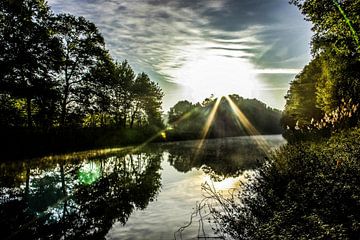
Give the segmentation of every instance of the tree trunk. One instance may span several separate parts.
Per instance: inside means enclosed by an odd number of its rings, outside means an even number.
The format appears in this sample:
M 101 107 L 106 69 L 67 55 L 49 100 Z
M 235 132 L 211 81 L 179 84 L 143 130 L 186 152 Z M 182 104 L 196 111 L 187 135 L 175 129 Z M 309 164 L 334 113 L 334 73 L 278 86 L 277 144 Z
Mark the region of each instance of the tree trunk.
M 65 222 L 66 215 L 67 211 L 67 194 L 65 178 L 64 168 L 64 164 L 63 161 L 60 165 L 61 181 L 61 185 L 63 196 L 63 204 L 64 202 L 63 208 L 63 212 L 62 221 Z M 63 234 L 64 236 L 64 231 Z
M 26 177 L 25 192 L 24 197 L 25 201 L 27 201 L 29 196 L 30 186 L 30 166 L 28 162 L 26 164 Z
M 28 128 L 32 128 L 33 127 L 32 120 L 32 113 L 31 98 L 29 97 L 27 97 L 26 102 L 27 119 L 27 124 Z
M 66 110 L 67 106 L 67 103 L 69 91 L 69 87 L 68 80 L 67 80 L 64 90 L 64 94 L 62 103 L 61 108 L 61 113 L 60 126 L 63 127 L 64 127 L 66 122 L 67 108 Z
M 123 120 L 123 127 L 126 128 L 127 116 L 126 112 L 125 112 Z
M 132 129 L 133 127 L 134 122 L 136 114 L 138 110 L 138 109 L 137 105 L 132 115 L 131 116 L 130 128 Z

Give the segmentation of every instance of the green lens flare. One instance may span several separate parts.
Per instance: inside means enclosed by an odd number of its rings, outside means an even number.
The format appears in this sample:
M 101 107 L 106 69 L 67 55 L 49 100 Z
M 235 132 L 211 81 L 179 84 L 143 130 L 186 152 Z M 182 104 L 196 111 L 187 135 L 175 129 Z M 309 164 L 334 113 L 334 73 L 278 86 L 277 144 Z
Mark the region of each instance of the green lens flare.
M 91 162 L 86 164 L 78 170 L 78 178 L 81 184 L 88 185 L 90 185 L 99 179 L 100 175 L 100 168 L 95 163 Z
M 337 0 L 333 0 L 334 3 L 337 7 L 340 12 L 344 18 L 346 22 L 350 29 L 354 39 L 355 40 L 357 45 L 359 46 L 357 47 L 360 47 L 359 43 L 359 39 L 355 30 L 352 25 L 350 20 L 347 16 Z

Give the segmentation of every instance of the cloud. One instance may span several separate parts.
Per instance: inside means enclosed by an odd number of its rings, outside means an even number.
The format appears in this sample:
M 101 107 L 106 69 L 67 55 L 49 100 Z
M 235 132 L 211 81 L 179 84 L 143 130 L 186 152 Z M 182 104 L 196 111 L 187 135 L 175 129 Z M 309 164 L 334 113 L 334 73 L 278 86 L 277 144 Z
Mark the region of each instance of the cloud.
M 287 0 L 273 0 L 269 1 L 259 0 L 199 0 L 195 1 L 181 0 L 49 0 L 49 4 L 56 13 L 63 12 L 85 17 L 95 23 L 103 34 L 108 47 L 114 58 L 120 61 L 126 58 L 136 71 L 146 71 L 165 91 L 165 109 L 181 99 L 189 96 L 189 92 L 182 92 L 199 85 L 198 80 L 190 76 L 191 80 L 183 78 L 185 69 L 207 72 L 215 69 L 216 64 L 233 64 L 229 66 L 221 66 L 214 75 L 220 75 L 220 70 L 247 69 L 254 74 L 295 74 L 309 60 L 308 44 L 310 37 L 310 26 L 305 23 L 295 7 L 288 5 Z M 190 64 L 195 64 L 204 68 L 195 70 Z M 211 61 L 213 65 L 209 66 L 204 61 Z M 229 81 L 228 88 L 232 87 L 233 82 Z M 262 78 L 252 80 L 261 82 Z M 195 76 L 201 76 L 198 72 Z
M 293 68 L 294 69 L 288 68 L 270 68 L 268 69 L 256 69 L 252 71 L 253 73 L 262 74 L 297 74 L 301 72 L 302 70 L 303 69 L 299 69 Z

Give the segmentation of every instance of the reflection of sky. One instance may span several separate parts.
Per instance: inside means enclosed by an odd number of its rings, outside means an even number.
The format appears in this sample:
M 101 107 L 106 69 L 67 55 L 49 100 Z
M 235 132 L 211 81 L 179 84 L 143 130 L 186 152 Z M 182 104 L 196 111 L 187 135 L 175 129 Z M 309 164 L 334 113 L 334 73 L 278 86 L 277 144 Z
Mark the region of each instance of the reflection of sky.
M 187 224 L 196 204 L 203 200 L 206 194 L 201 188 L 202 184 L 207 183 L 214 186 L 216 190 L 226 194 L 228 190 L 239 186 L 239 180 L 244 180 L 244 175 L 252 172 L 252 170 L 245 170 L 241 175 L 232 177 L 225 177 L 216 182 L 204 169 L 204 165 L 200 168 L 195 161 L 184 161 L 184 164 L 188 164 L 186 173 L 176 169 L 177 164 L 171 163 L 170 158 L 171 152 L 165 151 L 160 158 L 158 150 L 141 154 L 125 155 L 119 154 L 118 149 L 104 149 L 87 153 L 83 152 L 54 157 L 53 161 L 49 158 L 35 159 L 31 161 L 26 160 L 22 163 L 23 169 L 16 164 L 10 163 L 3 164 L 4 175 L 0 175 L 1 184 L 7 183 L 1 177 L 10 177 L 6 174 L 24 175 L 22 181 L 12 189 L 5 186 L 0 186 L 4 202 L 15 200 L 12 198 L 18 194 L 22 198 L 26 185 L 26 173 L 29 177 L 29 198 L 34 205 L 33 211 L 37 211 L 38 217 L 49 217 L 57 221 L 63 218 L 65 202 L 69 214 L 75 213 L 79 216 L 93 216 L 94 220 L 99 220 L 97 215 L 103 201 L 112 200 L 104 204 L 114 204 L 116 195 L 113 191 L 117 189 L 129 189 L 129 198 L 118 199 L 136 205 L 136 198 L 142 199 L 149 191 L 154 191 L 154 200 L 151 200 L 145 209 L 140 208 L 133 212 L 125 225 L 118 221 L 114 224 L 106 237 L 108 239 L 143 239 L 145 235 L 149 239 L 173 239 L 173 234 L 182 226 Z M 183 157 L 192 157 L 190 146 L 197 147 L 197 141 L 188 141 L 176 144 L 177 150 L 173 156 L 181 163 Z M 259 137 L 235 137 L 226 139 L 226 144 L 230 144 L 238 149 L 251 149 L 250 145 L 257 143 L 253 139 Z M 79 177 L 78 172 L 101 174 L 102 184 L 78 186 L 83 183 Z M 224 140 L 207 139 L 209 154 L 206 155 L 208 160 L 215 159 L 217 155 L 216 147 L 224 144 Z M 225 165 L 232 165 L 231 154 L 237 154 L 236 161 L 240 162 L 231 166 L 244 166 L 245 157 L 239 154 L 243 151 L 226 152 L 228 158 L 221 158 L 221 163 Z M 199 216 L 196 216 L 191 226 L 184 232 L 183 239 L 192 239 L 197 238 Z M 271 147 L 277 147 L 286 142 L 280 135 L 264 136 Z M 154 188 L 152 177 L 154 171 L 159 172 L 161 181 L 161 189 Z M 105 194 L 97 201 L 91 198 L 97 196 L 98 191 Z M 112 181 L 111 175 L 118 174 L 120 181 Z M 246 151 L 246 157 L 255 161 L 257 155 L 251 156 Z M 151 161 L 162 161 L 159 169 L 153 167 L 158 165 Z M 209 227 L 205 225 L 207 234 L 213 233 Z M 94 215 L 87 215 L 86 211 L 92 212 L 92 206 L 94 210 Z M 99 204 L 87 205 L 93 200 Z M 67 196 L 62 195 L 65 186 Z M 62 182 L 62 173 L 64 173 L 64 182 Z M 150 179 L 143 176 L 149 174 Z M 91 155 L 95 159 L 89 160 Z M 26 167 L 30 167 L 28 174 Z M 22 190 L 17 192 L 18 186 Z M 86 212 L 78 211 L 80 208 Z M 112 152 L 115 155 L 107 155 Z M 120 186 L 115 184 L 125 184 Z
M 195 1 L 185 0 L 66 0 L 48 0 L 55 12 L 67 12 L 77 15 L 81 15 L 96 23 L 104 36 L 108 47 L 115 58 L 120 61 L 127 59 L 136 71 L 144 71 L 160 84 L 165 93 L 164 104 L 165 111 L 181 99 L 188 99 L 192 101 L 199 101 L 213 93 L 216 95 L 232 93 L 238 93 L 246 97 L 256 97 L 275 107 L 282 108 L 284 103 L 283 97 L 290 81 L 309 59 L 310 25 L 305 22 L 295 6 L 289 5 L 287 0 L 199 0 Z

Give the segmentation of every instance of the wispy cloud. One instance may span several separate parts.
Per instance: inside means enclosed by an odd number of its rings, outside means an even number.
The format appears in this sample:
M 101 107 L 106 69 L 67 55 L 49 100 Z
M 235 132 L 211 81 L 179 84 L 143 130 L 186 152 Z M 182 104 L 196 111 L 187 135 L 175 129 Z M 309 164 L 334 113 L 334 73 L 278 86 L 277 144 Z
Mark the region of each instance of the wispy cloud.
M 300 73 L 302 69 L 290 68 L 270 68 L 268 69 L 256 69 L 252 71 L 253 73 L 262 74 L 296 74 Z
M 217 88 L 215 79 L 206 81 L 201 75 L 222 77 L 229 77 L 227 81 L 221 78 L 221 84 L 227 85 L 223 91 L 238 90 L 237 84 L 244 84 L 246 78 L 254 84 L 261 84 L 261 78 L 256 79 L 251 75 L 262 74 L 296 74 L 308 59 L 307 44 L 309 40 L 309 25 L 304 24 L 301 16 L 297 13 L 295 8 L 288 6 L 287 0 L 274 0 L 270 1 L 258 0 L 201 0 L 195 1 L 177 0 L 48 0 L 55 12 L 66 12 L 83 16 L 96 23 L 104 36 L 108 47 L 113 56 L 119 60 L 127 59 L 137 71 L 144 71 L 150 74 L 163 88 L 166 94 L 165 99 L 165 108 L 169 107 L 182 98 L 191 98 L 195 100 L 211 92 L 211 88 Z M 193 92 L 202 84 L 207 84 L 209 90 L 197 95 Z M 242 92 L 250 97 L 252 93 Z M 239 71 L 249 71 L 247 75 Z M 293 28 L 295 24 L 301 27 Z M 241 76 L 240 81 L 236 76 Z M 289 82 L 292 76 L 289 75 Z M 226 73 L 221 71 L 231 71 Z

